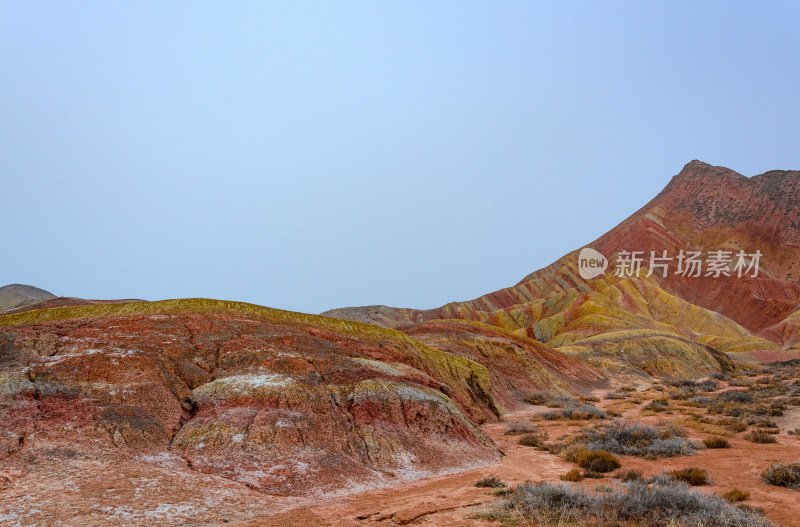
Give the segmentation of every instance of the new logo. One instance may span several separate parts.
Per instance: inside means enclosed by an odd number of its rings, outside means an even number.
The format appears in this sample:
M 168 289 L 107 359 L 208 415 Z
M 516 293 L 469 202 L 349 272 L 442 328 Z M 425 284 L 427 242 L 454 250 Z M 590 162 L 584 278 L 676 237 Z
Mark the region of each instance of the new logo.
M 584 279 L 591 279 L 603 275 L 608 267 L 608 260 L 602 253 L 590 248 L 583 248 L 580 252 L 578 258 L 578 269 L 580 276 Z

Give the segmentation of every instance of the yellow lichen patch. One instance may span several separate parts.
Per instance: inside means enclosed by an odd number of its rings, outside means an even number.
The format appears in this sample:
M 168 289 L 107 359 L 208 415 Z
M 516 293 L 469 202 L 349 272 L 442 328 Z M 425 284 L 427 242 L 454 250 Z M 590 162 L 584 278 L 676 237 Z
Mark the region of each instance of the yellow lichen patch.
M 263 396 L 282 392 L 293 383 L 292 379 L 283 375 L 271 373 L 261 374 L 242 374 L 223 377 L 197 387 L 192 392 L 193 399 L 198 402 L 203 402 L 210 399 L 233 399 L 244 396 L 251 397 Z
M 30 389 L 33 388 L 33 384 L 30 380 L 27 375 L 20 372 L 0 372 L 0 396 L 5 395 L 12 395 L 26 389 Z
M 730 337 L 711 335 L 706 335 L 698 339 L 699 342 L 712 347 L 724 353 L 740 353 L 757 350 L 780 350 L 781 347 L 772 342 L 762 338 L 750 335 L 738 337 Z
M 733 368 L 733 362 L 720 354 L 714 355 L 702 345 L 689 339 L 678 335 L 652 330 L 636 330 L 610 332 L 590 337 L 560 348 L 561 351 L 583 357 L 590 360 L 610 361 L 620 367 L 629 369 L 634 368 L 655 376 L 696 376 L 700 373 L 708 373 Z

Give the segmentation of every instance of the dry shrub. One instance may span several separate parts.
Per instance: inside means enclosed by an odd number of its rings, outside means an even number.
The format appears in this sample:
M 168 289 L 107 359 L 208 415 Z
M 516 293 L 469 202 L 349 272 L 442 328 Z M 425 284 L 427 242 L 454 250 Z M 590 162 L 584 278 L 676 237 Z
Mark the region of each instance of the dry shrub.
M 677 480 L 684 482 L 692 486 L 698 486 L 707 484 L 709 482 L 708 473 L 704 470 L 694 467 L 677 470 L 670 472 L 670 475 Z
M 519 440 L 519 444 L 523 446 L 527 446 L 537 448 L 544 448 L 544 441 L 542 437 L 536 434 L 526 434 L 521 436 Z
M 521 422 L 517 422 L 509 425 L 503 435 L 515 435 L 530 434 L 534 433 L 538 431 L 538 427 L 530 423 Z
M 749 492 L 738 490 L 740 489 L 734 489 L 723 494 L 722 493 L 722 498 L 732 503 L 740 502 L 745 500 L 751 496 Z
M 502 488 L 506 487 L 506 484 L 497 478 L 493 476 L 489 477 L 485 477 L 476 482 L 475 487 L 488 488 Z
M 594 472 L 606 473 L 621 467 L 621 463 L 618 458 L 611 453 L 606 451 L 587 451 L 580 454 L 577 459 L 577 463 L 581 467 Z
M 727 439 L 718 436 L 714 436 L 703 440 L 703 444 L 708 448 L 713 449 L 726 448 L 730 448 L 730 443 Z
M 573 469 L 568 472 L 559 478 L 564 481 L 574 482 L 578 482 L 583 481 L 584 477 L 579 469 Z
M 786 487 L 793 490 L 800 490 L 800 462 L 785 464 L 774 464 L 763 471 L 761 477 L 764 482 L 771 485 Z
M 775 437 L 765 431 L 761 430 L 755 430 L 742 436 L 747 440 L 755 443 L 764 444 L 776 443 L 777 441 Z
M 615 478 L 621 480 L 622 482 L 637 481 L 643 479 L 643 474 L 640 470 L 630 469 L 631 470 L 622 471 L 614 475 Z

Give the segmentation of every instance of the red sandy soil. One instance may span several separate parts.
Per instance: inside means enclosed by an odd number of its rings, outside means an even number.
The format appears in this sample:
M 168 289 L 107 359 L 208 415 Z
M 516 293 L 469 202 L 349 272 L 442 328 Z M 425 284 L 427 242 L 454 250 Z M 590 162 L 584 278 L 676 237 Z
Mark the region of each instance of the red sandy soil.
M 495 502 L 490 489 L 474 487 L 476 481 L 487 476 L 495 476 L 511 486 L 528 481 L 535 482 L 547 480 L 558 482 L 560 476 L 576 466 L 550 453 L 518 445 L 519 436 L 503 435 L 508 425 L 514 422 L 530 422 L 531 416 L 547 409 L 540 406 L 504 416 L 504 422 L 482 425 L 483 429 L 506 454 L 498 465 L 452 475 L 429 478 L 373 491 L 332 499 L 312 500 L 297 507 L 262 518 L 234 524 L 239 527 L 294 526 L 318 525 L 325 526 L 395 525 L 485 527 L 499 524 L 469 517 Z M 697 491 L 720 494 L 736 488 L 751 493 L 745 504 L 763 509 L 770 520 L 784 527 L 800 526 L 800 519 L 796 513 L 800 498 L 800 492 L 764 484 L 760 479 L 761 471 L 772 464 L 794 462 L 800 457 L 800 439 L 785 432 L 800 426 L 800 408 L 790 408 L 784 417 L 774 418 L 781 426 L 777 444 L 754 444 L 743 439 L 741 433 L 729 438 L 732 447 L 728 449 L 704 449 L 694 455 L 650 461 L 630 456 L 621 456 L 622 470 L 639 469 L 647 477 L 660 472 L 696 466 L 708 471 L 712 484 L 693 488 Z M 580 427 L 557 422 L 538 421 L 551 440 L 575 431 Z M 669 416 L 638 416 L 640 408 L 647 404 L 647 399 L 637 407 L 624 412 L 624 418 L 652 425 L 667 418 L 680 417 L 679 412 Z M 591 487 L 601 483 L 618 484 L 617 479 L 603 478 L 568 484 Z M 688 429 L 690 439 L 699 441 L 711 435 Z M 607 407 L 618 401 L 601 400 L 596 406 Z M 603 392 L 595 393 L 602 398 Z

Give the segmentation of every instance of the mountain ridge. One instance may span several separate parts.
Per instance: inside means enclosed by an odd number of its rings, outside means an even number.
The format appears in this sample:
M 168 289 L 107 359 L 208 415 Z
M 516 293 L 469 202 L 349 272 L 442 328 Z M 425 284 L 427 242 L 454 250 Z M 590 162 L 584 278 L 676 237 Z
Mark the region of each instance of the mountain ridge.
M 577 269 L 578 248 L 543 268 L 529 274 L 514 285 L 471 300 L 449 303 L 437 308 L 425 310 L 371 306 L 337 309 L 324 312 L 327 316 L 354 319 L 394 327 L 442 318 L 472 319 L 542 338 L 541 324 L 557 324 L 561 333 L 581 317 L 595 324 L 613 311 L 646 313 L 643 309 L 633 309 L 633 304 L 613 303 L 604 315 L 593 313 L 580 315 L 581 303 L 592 300 L 584 295 L 594 292 L 594 296 L 630 281 L 647 280 L 656 292 L 655 297 L 667 295 L 673 304 L 688 303 L 701 318 L 723 317 L 744 328 L 750 343 L 760 342 L 765 349 L 784 348 L 798 339 L 785 336 L 787 329 L 797 327 L 793 320 L 779 326 L 797 311 L 800 304 L 800 269 L 795 269 L 795 262 L 800 261 L 800 171 L 772 170 L 748 178 L 730 169 L 693 160 L 685 165 L 654 198 L 619 224 L 586 246 L 597 250 L 609 258 L 609 268 L 604 276 L 589 280 L 582 278 Z M 652 276 L 616 277 L 614 271 L 619 251 L 640 251 L 675 257 L 682 251 L 699 250 L 706 254 L 716 251 L 762 253 L 757 277 L 689 277 L 672 274 L 666 277 Z M 672 327 L 676 334 L 692 334 L 693 338 L 728 342 L 735 337 L 722 330 L 702 336 L 687 328 Z M 547 306 L 571 291 L 585 296 L 568 296 L 575 305 L 554 311 Z M 631 302 L 625 292 L 616 291 L 620 301 Z M 650 323 L 640 323 L 643 331 Z

